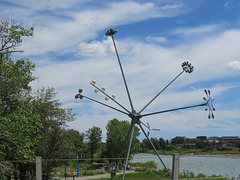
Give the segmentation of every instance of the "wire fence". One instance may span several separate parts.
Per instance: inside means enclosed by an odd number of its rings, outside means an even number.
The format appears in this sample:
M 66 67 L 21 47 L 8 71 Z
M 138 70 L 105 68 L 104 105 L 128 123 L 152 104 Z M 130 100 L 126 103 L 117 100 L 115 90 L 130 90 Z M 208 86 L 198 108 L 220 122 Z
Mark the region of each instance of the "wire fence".
M 124 162 L 125 158 L 82 158 L 80 159 L 74 158 L 70 159 L 42 159 L 42 175 L 43 179 L 74 179 L 76 180 L 94 176 L 100 179 L 103 177 L 111 179 L 111 172 L 115 167 L 116 160 L 120 162 L 120 169 L 119 173 L 121 173 L 124 166 Z M 10 177 L 13 178 L 16 173 L 18 177 L 22 176 L 26 179 L 36 179 L 36 160 L 30 159 L 32 160 L 18 160 L 4 161 L 0 161 L 0 176 L 8 168 L 11 175 Z M 235 175 L 233 176 L 229 175 L 221 176 L 204 176 L 204 174 L 201 174 L 201 177 L 194 175 L 190 172 L 184 173 L 180 171 L 180 179 L 187 179 L 185 180 L 194 179 L 219 179 L 236 180 L 240 180 L 240 165 L 239 167 L 239 175 Z M 135 157 L 134 159 L 135 161 L 146 162 L 153 160 L 148 157 Z M 136 172 L 137 167 L 131 165 L 131 159 L 128 170 L 127 168 L 129 174 L 130 173 Z M 25 174 L 21 174 L 20 170 L 15 168 L 22 164 L 26 166 Z M 162 159 L 170 161 L 172 160 L 172 156 L 162 156 Z M 152 167 L 145 167 L 151 173 L 156 168 Z M 0 180 L 4 180 L 8 178 L 0 177 Z M 161 177 L 164 179 L 167 177 Z M 140 168 L 144 168 L 144 166 Z

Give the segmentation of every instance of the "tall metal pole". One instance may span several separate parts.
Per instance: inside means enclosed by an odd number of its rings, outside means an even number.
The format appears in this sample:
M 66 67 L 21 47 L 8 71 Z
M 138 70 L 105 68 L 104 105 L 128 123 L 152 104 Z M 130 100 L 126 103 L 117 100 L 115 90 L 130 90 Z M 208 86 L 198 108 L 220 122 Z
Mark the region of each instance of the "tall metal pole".
M 131 148 L 133 136 L 135 124 L 135 122 L 132 126 L 131 134 L 130 139 L 128 150 L 125 164 L 123 176 L 122 180 L 124 180 L 127 166 L 128 162 L 128 160 Z

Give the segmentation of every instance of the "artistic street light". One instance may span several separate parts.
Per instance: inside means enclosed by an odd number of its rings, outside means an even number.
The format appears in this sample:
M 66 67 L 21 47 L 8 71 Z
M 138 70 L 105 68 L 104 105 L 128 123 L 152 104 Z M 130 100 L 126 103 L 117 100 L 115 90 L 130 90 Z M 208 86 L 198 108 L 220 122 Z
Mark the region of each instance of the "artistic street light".
M 215 99 L 210 96 L 210 90 L 204 90 L 207 97 L 202 97 L 206 102 L 200 104 L 182 107 L 171 109 L 163 110 L 155 112 L 145 114 L 141 114 L 160 94 L 164 91 L 180 76 L 185 72 L 189 74 L 193 72 L 194 68 L 188 61 L 182 63 L 182 71 L 169 83 L 151 100 L 138 112 L 134 109 L 130 94 L 125 77 L 121 63 L 118 53 L 115 41 L 113 35 L 117 33 L 117 30 L 111 29 L 104 34 L 107 36 L 111 36 L 116 54 L 119 65 L 124 83 L 131 108 L 131 110 L 129 110 L 123 106 L 115 100 L 115 95 L 109 96 L 105 91 L 105 87 L 100 88 L 96 86 L 96 82 L 94 79 L 90 84 L 95 88 L 94 92 L 100 92 L 105 95 L 105 100 L 111 100 L 118 105 L 121 109 L 116 108 L 107 104 L 96 100 L 86 96 L 82 94 L 83 90 L 79 88 L 78 94 L 74 95 L 76 99 L 81 99 L 85 98 L 89 100 L 97 103 L 129 116 L 131 119 L 131 126 L 129 130 L 123 146 L 119 155 L 119 159 L 121 157 L 123 152 L 126 146 L 129 139 L 129 142 L 126 160 L 123 175 L 123 180 L 124 180 L 130 152 L 131 148 L 134 130 L 134 126 L 138 125 L 153 148 L 160 161 L 170 176 L 171 175 L 161 158 L 155 147 L 151 141 L 148 136 L 151 129 L 147 122 L 147 125 L 140 121 L 142 117 L 154 115 L 169 112 L 186 109 L 202 106 L 206 106 L 205 110 L 209 112 L 208 118 L 214 118 L 213 112 L 215 109 L 213 106 L 213 100 Z M 110 177 L 113 178 L 118 165 L 118 160 L 117 162 L 114 171 Z M 143 125 L 149 129 L 148 133 L 145 132 L 142 125 Z M 156 130 L 160 131 L 157 128 Z

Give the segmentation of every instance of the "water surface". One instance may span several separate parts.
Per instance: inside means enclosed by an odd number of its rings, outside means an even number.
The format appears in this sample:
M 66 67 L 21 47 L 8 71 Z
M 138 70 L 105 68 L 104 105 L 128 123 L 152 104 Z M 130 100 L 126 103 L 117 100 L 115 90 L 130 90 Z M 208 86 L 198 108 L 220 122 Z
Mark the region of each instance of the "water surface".
M 240 159 L 232 158 L 209 157 L 201 157 L 195 156 L 185 157 L 181 156 L 180 159 L 180 173 L 182 173 L 188 171 L 192 172 L 196 175 L 200 173 L 210 176 L 211 175 L 219 175 L 231 177 L 234 176 L 239 176 L 240 174 Z M 156 155 L 148 154 L 136 154 L 130 162 L 134 163 L 139 162 L 145 163 L 145 162 L 150 161 L 154 161 L 158 164 L 158 169 L 162 169 L 164 168 Z M 172 156 L 164 155 L 160 155 L 167 168 L 172 169 Z

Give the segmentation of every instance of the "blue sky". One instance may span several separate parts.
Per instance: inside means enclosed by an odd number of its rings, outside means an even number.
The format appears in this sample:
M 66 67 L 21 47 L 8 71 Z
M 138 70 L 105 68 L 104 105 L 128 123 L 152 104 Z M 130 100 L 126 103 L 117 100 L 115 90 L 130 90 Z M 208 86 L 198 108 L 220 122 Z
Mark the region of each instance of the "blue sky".
M 196 1 L 180 0 L 158 1 L 146 0 L 130 1 L 58 0 L 24 0 L 20 1 L 10 0 L 0 0 L 0 20 L 12 20 L 27 27 L 34 26 L 35 32 L 34 37 L 25 39 L 23 44 L 20 48 L 26 51 L 18 56 L 28 58 L 36 64 L 36 70 L 35 75 L 40 78 L 31 85 L 36 90 L 42 87 L 54 87 L 58 93 L 58 97 L 65 107 L 73 108 L 73 112 L 77 114 L 77 119 L 73 122 L 69 123 L 69 127 L 84 132 L 93 126 L 101 127 L 105 138 L 106 131 L 105 127 L 108 121 L 114 118 L 121 120 L 130 120 L 128 116 L 85 99 L 81 101 L 73 99 L 79 88 L 85 89 L 82 94 L 116 107 L 111 101 L 104 102 L 104 95 L 94 93 L 94 88 L 89 84 L 92 80 L 96 80 L 99 87 L 105 86 L 108 94 L 116 94 L 116 100 L 130 110 L 130 107 L 111 39 L 103 34 L 109 29 L 113 28 L 118 30 L 115 38 L 128 85 L 135 110 L 139 111 L 148 102 L 174 78 L 182 71 L 181 66 L 182 62 L 187 61 L 191 62 L 195 71 L 191 74 L 184 73 L 143 112 L 148 113 L 167 109 L 203 103 L 204 89 L 211 89 L 211 95 L 215 97 L 214 104 L 216 110 L 214 119 L 208 119 L 208 112 L 202 107 L 170 113 L 166 113 L 142 118 L 142 122 L 150 124 L 151 128 L 160 128 L 161 132 L 151 132 L 151 137 L 170 139 L 176 136 L 196 137 L 201 135 L 214 136 L 240 135 L 240 111 L 239 107 L 240 101 L 240 2 L 236 0 L 202 0 Z

